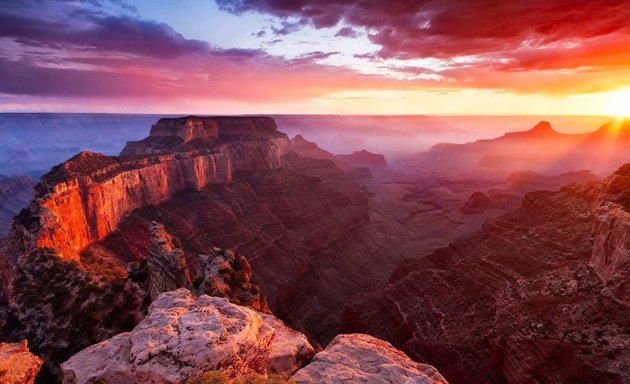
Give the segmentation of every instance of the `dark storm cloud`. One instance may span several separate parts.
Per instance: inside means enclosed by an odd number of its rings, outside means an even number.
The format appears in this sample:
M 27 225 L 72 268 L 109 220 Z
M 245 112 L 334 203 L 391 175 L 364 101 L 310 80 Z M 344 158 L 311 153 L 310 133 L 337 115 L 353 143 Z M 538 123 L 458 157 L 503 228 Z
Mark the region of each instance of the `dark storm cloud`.
M 545 56 L 549 60 L 560 59 L 562 52 L 573 49 L 580 45 L 587 56 L 595 56 L 601 41 L 618 36 L 617 43 L 628 49 L 630 38 L 630 0 L 409 0 L 361 0 L 357 1 L 343 0 L 322 1 L 312 0 L 216 0 L 222 9 L 235 13 L 253 11 L 307 21 L 317 28 L 334 26 L 343 21 L 347 25 L 365 28 L 370 32 L 370 40 L 381 47 L 378 55 L 384 58 L 413 58 L 432 57 L 445 58 L 468 55 L 489 55 L 510 58 L 525 65 L 532 60 L 531 54 L 536 48 L 554 47 L 558 54 Z

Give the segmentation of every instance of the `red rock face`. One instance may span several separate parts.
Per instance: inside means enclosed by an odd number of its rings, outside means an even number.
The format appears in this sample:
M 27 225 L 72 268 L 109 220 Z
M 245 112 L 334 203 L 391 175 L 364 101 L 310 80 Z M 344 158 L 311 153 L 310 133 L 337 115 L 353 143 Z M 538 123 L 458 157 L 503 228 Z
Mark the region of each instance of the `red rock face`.
M 346 331 L 366 332 L 389 341 L 414 357 L 435 365 L 450 383 L 621 383 L 630 381 L 630 310 L 627 304 L 627 208 L 618 202 L 624 202 L 627 165 L 605 182 L 567 187 L 559 192 L 535 192 L 527 195 L 521 208 L 485 225 L 478 234 L 457 241 L 425 258 L 414 259 L 401 263 L 386 289 L 373 294 L 368 294 L 348 304 L 344 315 Z
M 169 138 L 179 143 L 182 135 L 191 142 L 204 136 L 203 132 L 216 139 L 213 146 L 201 149 L 137 158 L 114 158 L 92 153 L 84 152 L 55 168 L 42 178 L 36 189 L 36 196 L 29 212 L 22 214 L 39 220 L 38 225 L 27 229 L 29 237 L 21 239 L 26 251 L 39 247 L 57 248 L 63 258 L 69 260 L 78 260 L 80 252 L 88 246 L 101 240 L 114 231 L 122 220 L 136 209 L 150 205 L 156 205 L 185 190 L 199 190 L 211 184 L 230 183 L 235 172 L 280 168 L 282 155 L 288 150 L 288 139 L 267 126 L 267 118 L 257 125 L 255 119 L 245 119 L 246 127 L 234 132 L 224 134 L 226 141 L 215 135 L 221 125 L 215 122 L 208 132 L 204 131 L 206 126 L 191 118 L 172 121 L 173 130 L 153 127 L 151 140 Z M 256 140 L 231 143 L 226 140 L 231 138 L 244 136 L 250 127 Z M 135 148 L 151 148 L 155 144 L 150 140 L 139 145 L 129 144 Z M 237 124 L 226 118 L 221 121 L 223 125 L 231 126 Z M 265 135 L 255 130 L 260 125 L 267 129 Z M 17 222 L 18 227 L 24 224 Z
M 33 384 L 38 373 L 43 363 L 41 359 L 31 353 L 28 348 L 26 340 L 21 343 L 12 344 L 4 343 L 0 343 L 0 382 L 8 384 Z

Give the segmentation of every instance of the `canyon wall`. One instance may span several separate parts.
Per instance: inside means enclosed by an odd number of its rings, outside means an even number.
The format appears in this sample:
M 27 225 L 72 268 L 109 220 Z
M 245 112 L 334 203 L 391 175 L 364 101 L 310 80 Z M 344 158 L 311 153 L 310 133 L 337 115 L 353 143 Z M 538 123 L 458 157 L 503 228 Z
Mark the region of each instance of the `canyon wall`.
M 285 135 L 277 132 L 272 120 L 265 118 L 191 118 L 181 119 L 162 119 L 152 129 L 150 137 L 142 141 L 129 143 L 122 157 L 109 157 L 95 153 L 83 152 L 44 175 L 35 189 L 35 199 L 26 211 L 20 213 L 16 224 L 27 232 L 28 237 L 20 239 L 23 254 L 37 247 L 56 248 L 65 260 L 78 260 L 80 252 L 90 245 L 100 241 L 115 230 L 123 219 L 136 209 L 146 206 L 159 204 L 176 194 L 185 190 L 199 190 L 210 184 L 230 183 L 235 172 L 281 168 L 281 157 L 289 149 L 289 142 Z M 168 153 L 164 152 L 163 143 L 177 145 Z M 163 152 L 158 155 L 138 156 L 143 152 Z M 237 132 L 223 132 L 236 126 L 240 127 Z M 22 232 L 14 229 L 14 234 Z
M 535 192 L 527 194 L 520 208 L 484 225 L 480 232 L 460 239 L 426 257 L 413 258 L 401 262 L 386 288 L 351 300 L 346 306 L 344 321 L 346 332 L 364 332 L 389 341 L 415 358 L 433 364 L 451 383 L 624 383 L 630 381 L 630 308 L 627 303 L 628 243 L 628 166 L 624 166 L 603 182 L 570 185 L 557 192 Z

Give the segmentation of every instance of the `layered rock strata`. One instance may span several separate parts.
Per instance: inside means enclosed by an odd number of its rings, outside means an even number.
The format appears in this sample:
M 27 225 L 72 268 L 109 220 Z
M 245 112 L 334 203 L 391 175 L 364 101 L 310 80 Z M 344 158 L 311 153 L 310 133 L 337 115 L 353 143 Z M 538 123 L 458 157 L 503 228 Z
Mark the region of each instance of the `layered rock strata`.
M 260 292 L 266 292 L 270 306 L 280 318 L 326 342 L 338 333 L 342 306 L 355 293 L 373 289 L 386 281 L 400 254 L 371 224 L 367 195 L 353 177 L 329 160 L 306 158 L 289 151 L 287 136 L 276 131 L 271 120 L 262 118 L 189 118 L 159 121 L 147 139 L 129 145 L 120 158 L 83 153 L 58 166 L 42 178 L 31 205 L 17 216 L 0 257 L 0 271 L 7 300 L 32 346 L 47 362 L 47 368 L 54 376 L 59 362 L 86 346 L 133 328 L 141 319 L 148 304 L 148 259 L 156 237 L 151 234 L 152 220 L 162 224 L 167 233 L 180 241 L 152 255 L 169 255 L 168 266 L 169 284 L 154 284 L 154 293 L 175 286 L 185 260 L 194 291 L 226 296 L 232 301 L 266 311 L 265 299 Z M 257 279 L 258 286 L 251 281 L 250 266 Z M 48 295 L 37 295 L 45 283 Z M 153 282 L 160 282 L 155 272 Z M 248 255 L 248 262 L 239 255 Z
M 44 175 L 35 189 L 35 199 L 27 209 L 21 212 L 12 233 L 15 252 L 25 254 L 38 247 L 54 247 L 65 260 L 78 260 L 80 253 L 90 245 L 102 240 L 116 229 L 123 219 L 139 208 L 160 203 L 184 190 L 199 190 L 211 184 L 231 183 L 235 172 L 277 169 L 282 166 L 281 156 L 289 149 L 288 138 L 277 131 L 273 120 L 265 118 L 200 118 L 191 117 L 183 119 L 163 119 L 153 126 L 151 136 L 143 141 L 130 143 L 118 158 L 87 152 L 83 152 Z
M 415 358 L 433 364 L 451 383 L 546 383 L 551 382 L 592 383 L 620 383 L 630 381 L 630 311 L 627 293 L 628 270 L 627 227 L 629 166 L 624 166 L 605 181 L 569 186 L 558 192 L 536 192 L 526 195 L 521 208 L 484 225 L 479 233 L 459 240 L 424 258 L 411 259 L 401 263 L 386 289 L 363 297 L 348 304 L 345 311 L 346 331 L 366 332 L 389 341 Z

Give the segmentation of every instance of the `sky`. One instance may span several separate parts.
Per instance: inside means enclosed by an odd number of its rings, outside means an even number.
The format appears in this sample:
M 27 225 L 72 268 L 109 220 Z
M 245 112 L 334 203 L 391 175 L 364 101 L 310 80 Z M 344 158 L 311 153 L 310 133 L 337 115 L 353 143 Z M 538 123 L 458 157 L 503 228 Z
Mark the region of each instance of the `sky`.
M 320 114 L 589 115 L 630 115 L 630 0 L 329 0 L 0 0 L 0 112 L 39 111 L 86 112 L 244 114 L 259 113 Z

